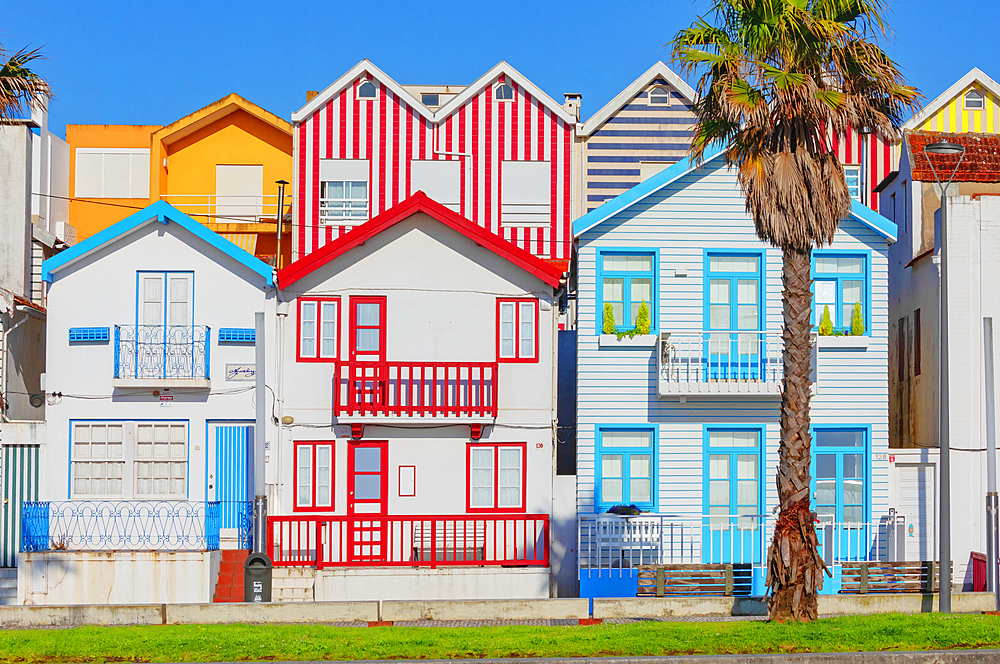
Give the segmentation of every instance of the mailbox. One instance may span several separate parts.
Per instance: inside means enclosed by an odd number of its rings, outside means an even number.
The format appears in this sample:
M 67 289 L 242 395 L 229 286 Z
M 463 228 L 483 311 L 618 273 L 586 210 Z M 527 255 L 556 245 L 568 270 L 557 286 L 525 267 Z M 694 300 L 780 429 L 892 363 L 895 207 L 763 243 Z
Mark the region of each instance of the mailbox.
M 272 563 L 269 557 L 263 553 L 252 553 L 247 558 L 244 564 L 244 602 L 270 602 L 272 594 Z

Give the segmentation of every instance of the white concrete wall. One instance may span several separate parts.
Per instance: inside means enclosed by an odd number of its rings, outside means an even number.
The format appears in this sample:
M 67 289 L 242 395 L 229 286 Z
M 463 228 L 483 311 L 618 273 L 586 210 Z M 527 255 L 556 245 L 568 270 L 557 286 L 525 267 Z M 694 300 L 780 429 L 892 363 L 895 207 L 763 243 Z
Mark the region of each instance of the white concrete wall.
M 188 422 L 188 500 L 205 500 L 208 489 L 206 470 L 215 441 L 207 439 L 207 424 L 213 421 L 254 422 L 254 382 L 226 381 L 226 363 L 254 364 L 255 350 L 252 344 L 218 344 L 218 331 L 220 327 L 254 328 L 254 312 L 264 310 L 273 322 L 274 294 L 265 294 L 264 278 L 198 239 L 173 222 L 165 225 L 152 221 L 57 272 L 49 290 L 48 356 L 47 391 L 60 394 L 48 408 L 48 438 L 42 453 L 44 472 L 40 495 L 42 500 L 66 500 L 73 497 L 70 487 L 70 423 L 75 420 L 140 421 L 163 420 Z M 115 324 L 134 325 L 136 320 L 137 274 L 138 270 L 193 271 L 193 323 L 211 327 L 210 362 L 211 389 L 149 387 L 113 388 Z M 111 327 L 111 341 L 106 344 L 69 344 L 69 327 Z M 168 407 L 161 406 L 160 395 L 173 395 Z M 274 371 L 274 357 L 269 353 L 266 371 Z
M 374 599 L 386 600 L 509 599 L 549 598 L 549 568 L 536 567 L 499 569 L 458 567 L 430 569 L 425 568 L 383 567 L 382 568 L 326 569 L 319 571 L 316 578 L 315 601 L 369 600 Z
M 32 161 L 31 130 L 25 125 L 5 125 L 0 127 L 0 288 L 4 288 L 22 296 L 29 296 L 30 273 L 31 207 L 30 193 Z
M 18 562 L 18 604 L 39 605 L 201 603 L 211 602 L 218 576 L 221 557 L 220 552 L 81 552 L 51 551 L 36 553 L 21 553 Z

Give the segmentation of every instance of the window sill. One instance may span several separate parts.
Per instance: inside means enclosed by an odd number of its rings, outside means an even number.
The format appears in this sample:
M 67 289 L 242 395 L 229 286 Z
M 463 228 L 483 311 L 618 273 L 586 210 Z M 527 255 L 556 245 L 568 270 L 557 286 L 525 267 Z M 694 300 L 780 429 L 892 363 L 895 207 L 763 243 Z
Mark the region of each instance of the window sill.
M 863 350 L 867 349 L 869 345 L 870 337 L 866 336 L 825 336 L 821 335 L 817 337 L 817 348 L 827 350 Z
M 138 388 L 177 387 L 205 389 L 210 389 L 212 382 L 208 379 L 164 379 L 152 378 L 150 379 L 111 379 L 112 387 L 117 388 Z
M 616 335 L 610 334 L 601 334 L 599 337 L 599 347 L 629 348 L 653 348 L 656 344 L 658 335 L 654 334 L 640 335 L 636 335 L 633 337 L 624 336 L 619 340 Z

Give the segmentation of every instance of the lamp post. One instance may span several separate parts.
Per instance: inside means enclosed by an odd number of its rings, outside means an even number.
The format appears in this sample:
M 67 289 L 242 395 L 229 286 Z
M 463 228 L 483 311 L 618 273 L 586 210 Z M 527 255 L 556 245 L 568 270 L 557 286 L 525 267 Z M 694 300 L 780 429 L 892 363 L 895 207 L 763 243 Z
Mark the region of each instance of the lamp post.
M 939 465 L 940 495 L 939 558 L 940 565 L 939 612 L 951 613 L 951 567 L 950 478 L 949 425 L 948 330 L 948 274 L 946 221 L 947 217 L 947 191 L 964 157 L 965 149 L 963 145 L 942 141 L 924 145 L 923 151 L 937 183 L 941 190 L 940 199 L 940 301 L 939 324 L 939 437 L 940 459 Z M 946 184 L 942 185 L 930 155 L 951 156 L 959 155 L 958 161 Z
M 984 390 L 985 394 L 985 405 L 987 449 L 987 494 L 986 499 L 987 533 L 986 551 L 987 559 L 987 590 L 994 593 L 995 610 L 1000 611 L 1000 587 L 997 583 L 998 571 L 998 502 L 996 468 L 995 394 L 994 387 L 993 317 L 983 317 L 983 331 L 985 378 Z
M 276 239 L 277 245 L 275 265 L 279 270 L 282 266 L 282 236 L 284 211 L 284 192 L 285 186 L 289 184 L 286 180 L 279 180 L 275 182 L 279 187 L 278 199 L 277 222 L 277 232 Z

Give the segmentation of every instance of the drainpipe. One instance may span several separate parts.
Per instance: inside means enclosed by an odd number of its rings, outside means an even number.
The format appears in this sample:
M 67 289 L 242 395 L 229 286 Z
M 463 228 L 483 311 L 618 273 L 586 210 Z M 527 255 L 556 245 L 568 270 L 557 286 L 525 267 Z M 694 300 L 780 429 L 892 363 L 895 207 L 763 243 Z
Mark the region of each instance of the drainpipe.
M 283 477 L 282 472 L 283 428 L 284 420 L 283 370 L 284 331 L 288 313 L 289 304 L 281 299 L 280 290 L 278 290 L 278 301 L 276 307 L 276 339 L 275 356 L 276 360 L 275 377 L 275 396 L 278 424 L 276 428 L 276 441 L 273 452 L 275 467 L 275 485 L 281 486 Z
M 255 381 L 256 421 L 254 441 L 253 481 L 254 493 L 254 518 L 253 549 L 255 553 L 264 553 L 266 532 L 267 502 L 265 484 L 265 456 L 267 413 L 266 407 L 264 327 L 264 312 L 255 312 Z

